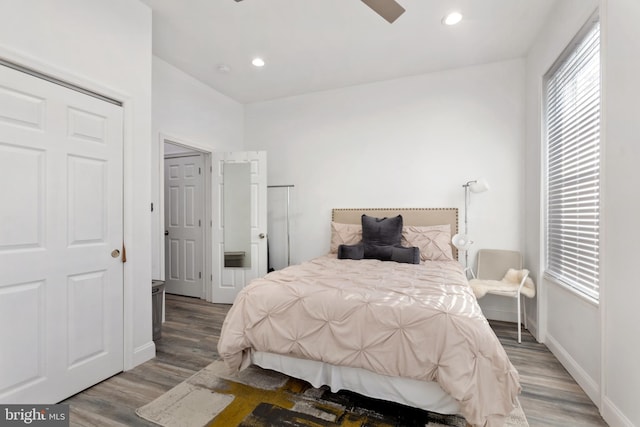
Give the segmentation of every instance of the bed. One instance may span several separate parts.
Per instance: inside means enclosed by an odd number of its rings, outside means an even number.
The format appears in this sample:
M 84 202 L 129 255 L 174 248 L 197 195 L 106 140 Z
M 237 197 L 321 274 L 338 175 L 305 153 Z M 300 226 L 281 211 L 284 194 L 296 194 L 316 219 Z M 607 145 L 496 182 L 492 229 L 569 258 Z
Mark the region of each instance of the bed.
M 457 233 L 457 209 L 334 209 L 331 222 L 332 240 L 329 254 L 274 272 L 253 281 L 239 293 L 224 322 L 218 346 L 218 353 L 231 370 L 240 370 L 254 364 L 306 380 L 315 386 L 328 385 L 333 390 L 346 389 L 376 398 L 389 400 L 441 413 L 459 413 L 471 424 L 479 426 L 500 426 L 515 406 L 520 387 L 517 373 L 481 311 L 450 243 L 450 235 Z M 362 238 L 360 223 L 363 214 L 375 218 L 402 216 L 403 225 L 403 245 L 420 247 L 419 264 L 371 259 L 339 259 L 337 253 Z

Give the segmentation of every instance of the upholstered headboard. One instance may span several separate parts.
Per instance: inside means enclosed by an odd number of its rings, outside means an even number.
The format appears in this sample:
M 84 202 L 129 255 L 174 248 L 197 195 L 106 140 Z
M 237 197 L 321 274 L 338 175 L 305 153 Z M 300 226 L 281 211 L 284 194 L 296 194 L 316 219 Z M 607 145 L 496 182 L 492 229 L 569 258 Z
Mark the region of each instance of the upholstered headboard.
M 377 217 L 389 217 L 402 215 L 404 225 L 426 226 L 433 225 L 442 225 L 449 224 L 451 227 L 451 235 L 458 233 L 458 208 L 339 208 L 332 210 L 332 221 L 340 223 L 355 224 L 360 224 L 362 214 Z M 458 260 L 458 250 L 451 244 L 454 258 Z

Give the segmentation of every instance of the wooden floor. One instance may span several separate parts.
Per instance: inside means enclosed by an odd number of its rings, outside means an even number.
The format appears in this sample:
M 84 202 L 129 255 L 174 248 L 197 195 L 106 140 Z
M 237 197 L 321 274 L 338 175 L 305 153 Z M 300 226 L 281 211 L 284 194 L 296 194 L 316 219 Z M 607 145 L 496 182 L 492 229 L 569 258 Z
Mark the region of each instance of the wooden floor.
M 64 401 L 70 405 L 71 426 L 153 426 L 135 415 L 135 409 L 149 402 L 217 359 L 216 345 L 224 317 L 230 306 L 207 303 L 198 299 L 166 295 L 166 321 L 163 325 L 162 338 L 156 342 L 157 357 L 129 371 L 115 376 Z M 597 409 L 557 360 L 543 344 L 539 344 L 527 331 L 523 331 L 523 343 L 518 345 L 514 323 L 490 322 L 514 365 L 520 373 L 522 392 L 519 398 L 531 427 L 538 426 L 606 426 Z
M 522 343 L 517 343 L 517 332 L 515 323 L 490 321 L 491 325 L 507 353 L 512 363 L 519 372 L 522 391 L 519 399 L 530 426 L 562 426 L 569 427 L 608 426 L 599 414 L 598 409 L 544 344 L 538 343 L 529 332 L 523 329 L 522 334 Z

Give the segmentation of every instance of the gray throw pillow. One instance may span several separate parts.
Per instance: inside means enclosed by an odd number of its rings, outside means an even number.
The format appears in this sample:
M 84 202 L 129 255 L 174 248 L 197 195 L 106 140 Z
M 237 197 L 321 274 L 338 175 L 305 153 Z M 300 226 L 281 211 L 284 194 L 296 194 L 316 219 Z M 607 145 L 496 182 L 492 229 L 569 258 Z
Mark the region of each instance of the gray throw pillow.
M 362 228 L 362 244 L 357 246 L 362 246 L 362 257 L 366 259 L 377 259 L 383 261 L 391 261 L 416 264 L 420 264 L 420 252 L 418 247 L 402 247 L 401 242 L 402 235 L 403 219 L 401 215 L 390 218 L 379 218 L 373 217 L 363 214 L 361 218 Z M 360 257 L 360 251 L 356 254 Z
M 391 261 L 403 263 L 416 264 L 420 264 L 420 251 L 418 247 L 402 247 L 394 246 L 392 250 Z
M 361 218 L 362 230 L 362 240 L 364 244 L 383 245 L 388 245 L 392 246 L 401 244 L 403 221 L 402 216 L 400 215 L 390 218 L 379 218 L 373 217 L 363 214 Z
M 364 258 L 364 245 L 361 243 L 353 245 L 348 245 L 342 244 L 338 246 L 338 250 L 337 255 L 338 259 L 347 259 L 360 260 Z

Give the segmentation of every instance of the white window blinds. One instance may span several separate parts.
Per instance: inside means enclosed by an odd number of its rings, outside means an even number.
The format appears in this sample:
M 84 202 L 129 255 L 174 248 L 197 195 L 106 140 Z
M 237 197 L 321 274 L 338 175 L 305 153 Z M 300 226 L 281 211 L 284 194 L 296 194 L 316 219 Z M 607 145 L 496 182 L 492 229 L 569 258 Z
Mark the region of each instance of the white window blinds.
M 595 300 L 599 298 L 599 234 L 600 178 L 600 28 L 598 20 L 592 20 L 545 77 L 547 154 L 546 187 L 547 210 L 546 215 L 546 274 Z

